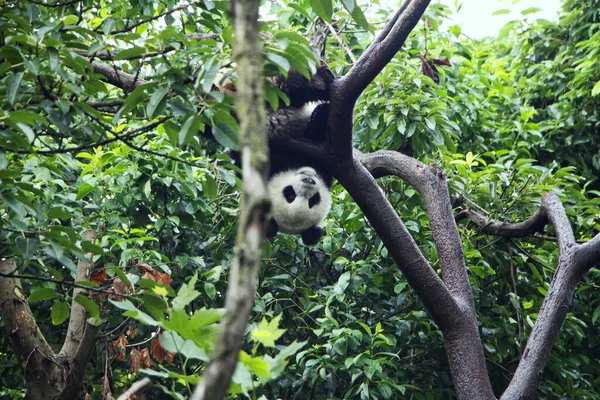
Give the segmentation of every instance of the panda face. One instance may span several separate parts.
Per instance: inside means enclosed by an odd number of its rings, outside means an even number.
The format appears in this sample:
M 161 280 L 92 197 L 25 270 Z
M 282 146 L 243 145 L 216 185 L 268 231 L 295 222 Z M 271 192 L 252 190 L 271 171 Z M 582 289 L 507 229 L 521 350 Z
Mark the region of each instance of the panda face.
M 280 232 L 288 234 L 299 234 L 311 227 L 319 225 L 327 215 L 331 206 L 331 195 L 326 184 L 312 167 L 303 167 L 278 173 L 272 176 L 267 185 L 268 190 L 272 203 L 272 215 L 277 223 Z

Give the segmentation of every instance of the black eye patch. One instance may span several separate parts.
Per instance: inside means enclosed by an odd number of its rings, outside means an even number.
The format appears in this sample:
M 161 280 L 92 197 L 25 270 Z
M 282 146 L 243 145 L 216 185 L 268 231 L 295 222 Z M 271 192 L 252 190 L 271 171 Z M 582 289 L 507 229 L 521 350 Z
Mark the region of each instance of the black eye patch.
M 321 199 L 320 193 L 318 191 L 315 195 L 310 198 L 308 202 L 309 208 L 311 208 L 316 205 L 320 203 Z
M 296 198 L 296 194 L 294 188 L 290 185 L 291 186 L 286 186 L 283 190 L 283 195 L 288 203 L 292 203 L 295 199 Z

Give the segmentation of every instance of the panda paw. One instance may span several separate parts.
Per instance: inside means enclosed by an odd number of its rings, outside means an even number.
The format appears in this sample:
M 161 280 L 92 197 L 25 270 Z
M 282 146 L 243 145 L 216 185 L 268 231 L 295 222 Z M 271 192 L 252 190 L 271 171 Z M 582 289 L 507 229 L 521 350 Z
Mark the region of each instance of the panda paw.
M 268 224 L 266 234 L 266 238 L 268 239 L 272 239 L 278 232 L 278 225 L 274 218 L 271 218 Z
M 301 236 L 303 241 L 305 245 L 311 246 L 317 244 L 322 236 L 323 236 L 324 232 L 322 228 L 315 226 L 313 226 L 302 232 Z

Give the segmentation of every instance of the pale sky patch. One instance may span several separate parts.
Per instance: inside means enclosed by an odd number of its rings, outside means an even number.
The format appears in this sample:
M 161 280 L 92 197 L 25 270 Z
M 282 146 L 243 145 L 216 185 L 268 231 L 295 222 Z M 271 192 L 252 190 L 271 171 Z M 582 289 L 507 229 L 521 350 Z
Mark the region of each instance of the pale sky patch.
M 458 13 L 452 16 L 452 20 L 447 23 L 458 25 L 462 27 L 462 32 L 472 38 L 482 38 L 488 36 L 496 36 L 502 27 L 507 23 L 513 20 L 524 19 L 545 19 L 556 22 L 558 13 L 561 6 L 561 0 L 520 0 L 516 1 L 496 0 L 439 0 L 441 3 L 449 6 L 451 10 L 456 11 L 455 3 L 462 3 L 462 7 Z M 534 7 L 542 9 L 541 11 L 523 16 L 522 11 Z M 491 15 L 495 12 L 503 9 L 510 9 L 510 14 L 495 15 Z

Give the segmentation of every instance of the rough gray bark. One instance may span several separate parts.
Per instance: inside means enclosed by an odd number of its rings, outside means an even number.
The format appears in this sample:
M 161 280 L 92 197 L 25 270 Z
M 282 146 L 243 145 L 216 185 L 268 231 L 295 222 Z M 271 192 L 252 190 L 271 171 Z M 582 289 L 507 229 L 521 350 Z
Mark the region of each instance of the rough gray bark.
M 73 301 L 71 318 L 68 327 L 68 335 L 59 354 L 55 353 L 42 334 L 28 304 L 19 279 L 3 276 L 0 280 L 0 306 L 4 323 L 8 332 L 11 346 L 24 371 L 26 390 L 26 399 L 37 400 L 62 400 L 77 399 L 82 386 L 85 369 L 94 349 L 99 327 L 85 320 L 85 311 L 81 312 L 79 304 Z M 92 268 L 91 260 L 92 254 L 87 254 L 85 259 L 78 263 L 76 281 L 86 280 Z M 16 273 L 16 263 L 11 260 L 0 260 L 0 274 L 9 275 Z M 84 240 L 95 241 L 96 231 L 85 231 Z M 78 293 L 85 290 L 75 289 Z
M 243 173 L 241 213 L 237 236 L 235 256 L 228 285 L 224 315 L 209 363 L 191 398 L 193 400 L 220 400 L 226 397 L 236 365 L 249 315 L 253 306 L 258 279 L 258 271 L 262 257 L 262 248 L 266 227 L 266 216 L 270 208 L 270 202 L 267 196 L 266 181 L 268 170 L 268 152 L 265 119 L 261 48 L 258 38 L 258 14 L 259 0 L 234 0 L 231 4 L 233 10 L 235 35 L 234 52 L 238 68 L 236 103 L 242 141 L 242 167 Z

